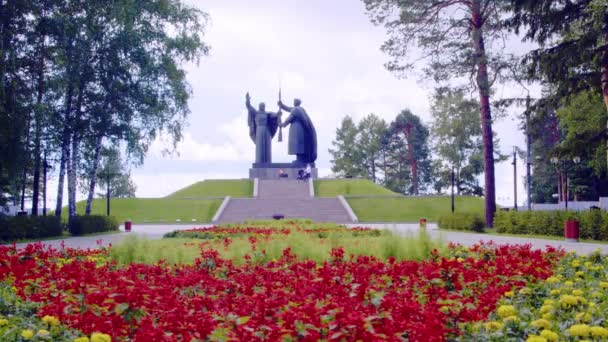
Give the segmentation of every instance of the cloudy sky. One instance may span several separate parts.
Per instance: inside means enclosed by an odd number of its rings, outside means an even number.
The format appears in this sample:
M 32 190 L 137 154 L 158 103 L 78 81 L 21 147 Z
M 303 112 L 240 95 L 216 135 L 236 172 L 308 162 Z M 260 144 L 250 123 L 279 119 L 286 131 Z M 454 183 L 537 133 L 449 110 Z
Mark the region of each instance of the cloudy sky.
M 254 146 L 248 135 L 244 98 L 246 92 L 250 91 L 254 104 L 263 101 L 274 111 L 280 79 L 284 100 L 291 102 L 293 97 L 299 97 L 316 126 L 318 134 L 319 158 L 317 164 L 321 176 L 330 175 L 330 156 L 328 152 L 340 121 L 346 115 L 351 115 L 357 120 L 370 113 L 375 113 L 390 122 L 402 109 L 408 108 L 428 123 L 430 119 L 428 99 L 434 84 L 422 82 L 415 76 L 400 81 L 383 68 L 387 58 L 379 49 L 386 36 L 384 30 L 371 24 L 365 13 L 363 3 L 357 0 L 260 0 L 255 2 L 244 0 L 186 0 L 210 14 L 211 21 L 207 29 L 206 40 L 212 47 L 210 56 L 201 59 L 199 65 L 187 65 L 188 78 L 193 90 L 190 103 L 191 111 L 183 142 L 178 145 L 177 154 L 168 158 L 160 153 L 165 143 L 159 140 L 153 147 L 143 167 L 133 170 L 133 176 L 138 188 L 138 197 L 160 197 L 199 180 L 215 178 L 246 178 L 254 156 Z M 514 144 L 524 148 L 524 139 L 515 119 L 508 117 L 495 124 L 503 151 L 511 151 Z M 513 180 L 510 161 L 497 165 L 497 200 L 503 204 L 511 204 L 513 200 Z M 286 162 L 294 159 L 287 155 L 287 145 L 274 140 L 273 145 L 273 162 Z M 509 91 L 508 87 L 497 88 L 499 95 Z M 520 199 L 524 197 L 523 185 L 519 186 Z M 524 175 L 523 167 L 518 171 Z

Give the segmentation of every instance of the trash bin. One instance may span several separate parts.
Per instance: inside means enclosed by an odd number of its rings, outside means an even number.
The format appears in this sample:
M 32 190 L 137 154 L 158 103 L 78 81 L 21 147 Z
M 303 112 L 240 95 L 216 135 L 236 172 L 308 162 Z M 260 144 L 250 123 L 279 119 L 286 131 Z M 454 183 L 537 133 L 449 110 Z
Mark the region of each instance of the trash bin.
M 574 220 L 567 220 L 569 221 L 565 221 L 564 231 L 565 237 L 566 242 L 579 242 L 579 233 L 580 231 L 579 226 L 579 222 Z
M 124 225 L 125 229 L 125 232 L 131 232 L 132 226 L 132 221 L 128 220 L 124 222 L 126 223 Z

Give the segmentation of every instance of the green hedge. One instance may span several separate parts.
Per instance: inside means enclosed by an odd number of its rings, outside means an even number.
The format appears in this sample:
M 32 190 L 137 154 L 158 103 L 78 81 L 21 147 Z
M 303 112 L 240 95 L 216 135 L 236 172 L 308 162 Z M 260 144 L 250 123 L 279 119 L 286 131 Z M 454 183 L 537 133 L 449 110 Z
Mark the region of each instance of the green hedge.
M 68 225 L 68 230 L 72 235 L 77 236 L 94 233 L 113 231 L 117 231 L 119 227 L 118 223 L 114 217 L 110 217 L 101 215 L 86 215 L 84 216 L 75 216 L 70 219 Z
M 438 227 L 441 229 L 462 230 L 467 231 L 484 232 L 485 223 L 483 219 L 479 214 L 473 213 L 451 213 L 451 214 L 440 216 L 438 222 Z
M 584 239 L 604 240 L 608 240 L 608 212 L 600 210 L 589 210 L 580 212 L 568 211 L 525 211 L 521 212 L 515 211 L 500 211 L 495 214 L 494 225 L 498 233 L 525 234 L 541 235 L 564 236 L 564 222 L 568 220 L 576 220 L 580 222 L 580 237 Z
M 52 237 L 57 237 L 62 235 L 65 227 L 59 218 L 52 216 L 20 216 L 12 217 L 0 216 L 0 241 L 12 241 L 24 239 L 34 239 Z

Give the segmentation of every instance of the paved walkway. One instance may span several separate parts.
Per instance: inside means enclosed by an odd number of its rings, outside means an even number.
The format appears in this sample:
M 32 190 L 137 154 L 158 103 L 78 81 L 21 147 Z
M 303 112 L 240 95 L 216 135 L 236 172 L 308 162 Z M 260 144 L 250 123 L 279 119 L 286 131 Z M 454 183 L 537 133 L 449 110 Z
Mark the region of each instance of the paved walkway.
M 441 239 L 445 242 L 451 242 L 469 246 L 477 243 L 481 241 L 492 241 L 498 244 L 530 244 L 535 248 L 543 249 L 547 246 L 560 247 L 568 251 L 574 251 L 580 254 L 589 254 L 599 249 L 604 254 L 608 254 L 608 244 L 578 243 L 569 243 L 564 241 L 517 237 L 500 236 L 484 234 L 439 231 L 435 224 L 427 224 L 427 230 L 432 237 Z M 161 239 L 164 234 L 176 230 L 183 230 L 193 228 L 193 225 L 134 225 L 132 232 L 128 233 L 123 232 L 115 234 L 84 237 L 74 237 L 61 240 L 51 240 L 43 241 L 44 244 L 52 246 L 60 249 L 62 241 L 66 247 L 81 248 L 96 248 L 101 245 L 105 246 L 118 243 L 127 236 L 132 235 L 136 235 L 145 237 L 149 239 Z M 359 223 L 357 224 L 346 224 L 350 227 L 361 226 L 382 229 L 388 229 L 402 235 L 415 234 L 420 230 L 418 224 L 404 223 Z M 212 225 L 207 224 L 205 225 L 198 225 L 195 227 L 208 227 Z M 23 248 L 28 243 L 16 245 Z

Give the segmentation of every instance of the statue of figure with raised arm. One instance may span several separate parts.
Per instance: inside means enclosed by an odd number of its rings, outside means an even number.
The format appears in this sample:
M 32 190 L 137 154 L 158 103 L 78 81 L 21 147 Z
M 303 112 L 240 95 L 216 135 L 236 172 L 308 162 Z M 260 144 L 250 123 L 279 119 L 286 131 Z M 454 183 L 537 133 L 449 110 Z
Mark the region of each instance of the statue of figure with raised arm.
M 294 107 L 288 107 L 279 100 L 278 104 L 281 109 L 290 112 L 289 117 L 282 123 L 282 127 L 290 126 L 289 133 L 288 154 L 292 155 L 296 155 L 296 159 L 293 164 L 303 167 L 310 163 L 314 163 L 317 158 L 317 142 L 316 131 L 307 113 L 301 105 L 301 99 L 294 99 Z
M 256 156 L 255 163 L 259 164 L 270 163 L 272 162 L 271 140 L 276 133 L 280 123 L 280 115 L 266 111 L 264 102 L 259 104 L 259 109 L 257 110 L 251 105 L 249 92 L 246 95 L 246 106 L 248 110 L 248 123 L 250 132 L 250 136 L 256 147 Z

